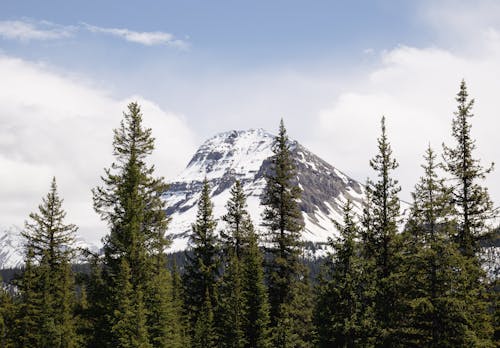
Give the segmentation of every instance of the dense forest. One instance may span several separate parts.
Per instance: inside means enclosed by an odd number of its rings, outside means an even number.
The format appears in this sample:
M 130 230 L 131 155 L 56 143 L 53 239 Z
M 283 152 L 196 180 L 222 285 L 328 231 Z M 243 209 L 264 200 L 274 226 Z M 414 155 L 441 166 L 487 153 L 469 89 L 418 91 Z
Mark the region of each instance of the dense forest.
M 190 235 L 190 243 L 181 263 L 167 257 L 170 240 L 168 231 L 169 221 L 162 195 L 169 188 L 164 179 L 155 175 L 155 168 L 147 162 L 154 148 L 153 130 L 143 127 L 141 110 L 137 103 L 130 104 L 113 136 L 114 161 L 101 177 L 102 184 L 92 190 L 95 211 L 109 226 L 101 254 L 86 253 L 89 267 L 84 273 L 71 266 L 77 250 L 74 246 L 76 226 L 68 222 L 55 178 L 36 212 L 29 214 L 23 233 L 26 244 L 24 269 L 0 289 L 0 347 L 191 347 L 195 348 L 228 347 L 242 348 L 295 347 L 497 347 L 500 342 L 498 299 L 499 283 L 485 272 L 481 241 L 492 232 L 496 211 L 482 180 L 493 168 L 483 167 L 475 154 L 475 141 L 471 134 L 473 100 L 469 97 L 463 80 L 456 98 L 457 106 L 451 126 L 453 143 L 444 145 L 440 157 L 430 145 L 423 152 L 421 175 L 413 190 L 410 212 L 403 217 L 400 207 L 400 187 L 393 173 L 398 166 L 386 133 L 386 119 L 382 117 L 376 155 L 369 161 L 374 176 L 366 182 L 363 212 L 357 212 L 349 200 L 343 206 L 343 221 L 333 221 L 326 256 L 317 275 L 311 276 L 302 238 L 303 222 L 299 204 L 301 189 L 295 184 L 296 170 L 283 120 L 273 144 L 273 155 L 261 203 L 264 209 L 262 226 L 253 226 L 242 185 L 235 180 L 226 208 L 226 213 L 219 224 L 214 218 L 210 184 L 205 181 Z

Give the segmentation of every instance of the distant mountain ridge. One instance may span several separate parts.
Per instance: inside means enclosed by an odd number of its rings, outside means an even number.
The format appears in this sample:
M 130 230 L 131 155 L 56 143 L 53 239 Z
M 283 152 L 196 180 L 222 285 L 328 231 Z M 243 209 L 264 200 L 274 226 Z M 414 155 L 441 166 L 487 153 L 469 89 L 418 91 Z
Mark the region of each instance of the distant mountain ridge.
M 218 134 L 208 140 L 200 146 L 183 172 L 170 183 L 170 190 L 163 195 L 167 205 L 167 213 L 172 219 L 168 230 L 174 237 L 172 250 L 177 251 L 187 248 L 187 237 L 196 216 L 197 202 L 205 176 L 212 187 L 212 200 L 214 204 L 214 215 L 219 219 L 225 212 L 225 205 L 229 197 L 229 190 L 237 178 L 241 181 L 248 200 L 248 209 L 258 231 L 260 228 L 262 208 L 259 203 L 265 186 L 265 175 L 270 165 L 269 157 L 273 155 L 272 146 L 274 136 L 262 129 L 252 129 L 241 131 L 231 131 Z M 296 141 L 290 140 L 291 151 L 297 168 L 297 184 L 303 190 L 300 204 L 305 225 L 303 240 L 315 242 L 325 242 L 334 231 L 332 219 L 340 220 L 342 204 L 348 199 L 352 200 L 357 210 L 360 211 L 364 188 L 359 183 L 317 156 Z M 220 224 L 218 229 L 224 227 Z

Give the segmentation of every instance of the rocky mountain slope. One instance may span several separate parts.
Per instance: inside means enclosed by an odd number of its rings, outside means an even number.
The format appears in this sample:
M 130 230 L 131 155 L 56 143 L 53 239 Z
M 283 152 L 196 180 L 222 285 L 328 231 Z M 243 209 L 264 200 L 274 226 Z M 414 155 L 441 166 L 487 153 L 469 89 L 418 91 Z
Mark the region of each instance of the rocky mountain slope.
M 171 183 L 170 190 L 163 195 L 167 205 L 167 212 L 172 218 L 169 229 L 174 238 L 172 250 L 181 250 L 187 247 L 187 235 L 195 219 L 197 208 L 196 204 L 200 194 L 203 181 L 206 176 L 212 188 L 212 196 L 215 217 L 220 218 L 225 212 L 225 205 L 229 197 L 229 191 L 235 180 L 240 180 L 248 197 L 248 209 L 258 230 L 261 220 L 261 214 L 263 209 L 260 205 L 260 200 L 265 184 L 264 174 L 269 170 L 269 158 L 272 154 L 273 135 L 261 129 L 243 131 L 231 131 L 219 134 L 206 141 L 196 152 L 184 171 Z M 334 230 L 331 219 L 341 219 L 341 206 L 347 199 L 351 199 L 359 210 L 362 197 L 362 186 L 358 183 L 308 150 L 293 139 L 291 143 L 292 154 L 296 161 L 297 171 L 297 183 L 303 191 L 300 205 L 305 223 L 304 240 L 324 243 Z M 224 227 L 220 221 L 218 229 Z

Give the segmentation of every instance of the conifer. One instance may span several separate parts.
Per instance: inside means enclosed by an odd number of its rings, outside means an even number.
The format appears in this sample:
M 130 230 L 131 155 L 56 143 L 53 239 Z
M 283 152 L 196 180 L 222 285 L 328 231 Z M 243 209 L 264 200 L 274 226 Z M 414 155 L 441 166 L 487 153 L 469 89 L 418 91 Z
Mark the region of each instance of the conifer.
M 154 166 L 147 164 L 147 159 L 154 149 L 154 139 L 149 128 L 145 128 L 142 123 L 142 114 L 138 103 L 130 103 L 119 128 L 114 130 L 113 151 L 116 160 L 102 178 L 104 185 L 93 189 L 95 211 L 108 223 L 111 232 L 104 238 L 104 264 L 102 268 L 102 277 L 104 289 L 100 307 L 107 313 L 107 318 L 112 318 L 117 308 L 123 305 L 123 295 L 116 283 L 120 278 L 123 282 L 123 268 L 125 264 L 130 270 L 129 282 L 136 300 L 129 310 L 136 311 L 134 315 L 140 322 L 144 319 L 149 331 L 147 335 L 133 338 L 127 337 L 122 338 L 128 342 L 132 341 L 159 346 L 171 339 L 170 335 L 173 322 L 177 321 L 171 310 L 171 297 L 163 298 L 168 292 L 169 275 L 165 273 L 164 249 L 168 244 L 165 234 L 168 224 L 168 219 L 165 212 L 165 203 L 160 196 L 169 188 L 162 177 L 154 177 Z M 106 330 L 117 335 L 126 334 L 123 330 L 112 330 L 113 322 L 107 322 L 100 345 L 105 346 L 114 340 L 104 334 Z M 135 334 L 142 335 L 142 330 L 134 330 Z
M 451 176 L 453 180 L 453 200 L 456 206 L 458 222 L 459 226 L 456 237 L 463 254 L 469 257 L 474 257 L 478 250 L 477 238 L 487 232 L 488 220 L 496 215 L 486 187 L 482 187 L 480 183 L 493 168 L 493 164 L 485 169 L 478 159 L 474 158 L 475 142 L 471 135 L 471 127 L 470 120 L 473 116 L 472 111 L 475 99 L 469 99 L 466 83 L 462 80 L 456 99 L 458 107 L 452 122 L 452 135 L 455 140 L 455 147 L 450 147 L 443 145 L 444 151 L 445 169 Z
M 39 212 L 30 214 L 30 220 L 26 222 L 26 229 L 21 234 L 26 240 L 28 252 L 26 260 L 29 265 L 29 272 L 24 279 L 28 306 L 32 306 L 34 311 L 38 313 L 37 329 L 39 333 L 38 341 L 42 346 L 61 347 L 78 347 L 74 314 L 75 297 L 74 278 L 72 273 L 70 263 L 74 253 L 74 234 L 77 229 L 76 225 L 63 223 L 67 213 L 62 208 L 63 200 L 59 197 L 55 178 L 53 178 L 49 192 L 39 206 Z M 32 320 L 25 317 L 24 320 Z
M 355 220 L 352 203 L 348 200 L 343 208 L 343 224 L 335 223 L 336 227 L 340 234 L 336 239 L 329 237 L 328 244 L 331 250 L 328 255 L 326 264 L 319 281 L 315 313 L 315 317 L 319 347 L 354 347 L 360 345 L 363 333 L 360 326 L 361 310 L 361 264 L 358 240 L 359 236 L 359 228 Z
M 197 338 L 195 338 L 195 331 L 203 329 L 198 326 L 202 325 L 204 330 L 212 331 L 215 328 L 208 328 L 204 327 L 208 323 L 198 323 L 204 309 L 206 318 L 213 316 L 213 311 L 216 295 L 216 285 L 219 275 L 219 266 L 217 240 L 215 233 L 215 229 L 217 224 L 213 216 L 213 205 L 210 199 L 210 187 L 208 181 L 204 179 L 202 191 L 198 204 L 198 209 L 196 221 L 192 226 L 192 231 L 190 235 L 188 252 L 186 253 L 187 261 L 183 278 L 183 288 L 185 312 L 188 316 L 194 345 Z M 213 325 L 213 318 L 211 322 Z
M 370 161 L 370 165 L 377 174 L 378 180 L 374 182 L 369 180 L 366 189 L 370 201 L 367 205 L 366 213 L 371 215 L 364 220 L 368 230 L 364 232 L 366 240 L 364 253 L 367 257 L 364 263 L 367 268 L 366 271 L 372 271 L 375 277 L 373 286 L 367 293 L 371 298 L 366 299 L 367 303 L 374 301 L 374 310 L 376 325 L 374 333 L 377 337 L 378 344 L 387 345 L 393 345 L 397 336 L 398 322 L 397 324 L 398 285 L 400 274 L 398 267 L 400 263 L 400 238 L 398 234 L 398 226 L 400 215 L 400 202 L 398 196 L 400 189 L 399 182 L 392 177 L 393 172 L 398 166 L 397 161 L 393 158 L 392 151 L 386 132 L 385 116 L 381 119 L 381 135 L 378 139 L 378 154 Z
M 270 259 L 267 265 L 267 279 L 269 290 L 270 314 L 271 326 L 274 331 L 273 336 L 274 346 L 280 347 L 287 346 L 290 339 L 300 346 L 306 346 L 310 344 L 309 337 L 305 337 L 303 333 L 311 334 L 311 308 L 300 308 L 296 306 L 310 303 L 310 301 L 299 301 L 295 296 L 302 295 L 304 300 L 310 299 L 307 273 L 300 259 L 302 252 L 301 232 L 303 228 L 302 216 L 298 203 L 301 191 L 296 182 L 296 170 L 290 149 L 290 145 L 282 119 L 278 134 L 275 138 L 272 148 L 274 154 L 270 159 L 270 170 L 266 178 L 266 185 L 262 200 L 264 206 L 263 221 L 263 226 L 267 228 L 267 242 Z M 297 290 L 303 288 L 301 292 Z
M 264 283 L 263 258 L 262 252 L 259 250 L 257 234 L 251 229 L 248 238 L 248 246 L 242 256 L 242 287 L 244 299 L 244 308 L 245 308 L 242 326 L 246 342 L 245 348 L 271 348 L 270 331 L 269 307 L 266 287 Z

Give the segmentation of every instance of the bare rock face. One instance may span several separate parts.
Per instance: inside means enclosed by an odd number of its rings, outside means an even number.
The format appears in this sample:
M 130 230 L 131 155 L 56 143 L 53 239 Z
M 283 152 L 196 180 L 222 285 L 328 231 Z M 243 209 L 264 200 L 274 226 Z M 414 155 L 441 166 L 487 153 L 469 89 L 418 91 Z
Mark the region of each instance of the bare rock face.
M 184 250 L 187 245 L 187 235 L 196 216 L 197 202 L 205 176 L 212 187 L 212 198 L 216 218 L 220 218 L 225 212 L 225 205 L 229 197 L 229 190 L 236 179 L 241 181 L 248 198 L 248 209 L 259 231 L 263 208 L 259 204 L 265 185 L 265 176 L 270 167 L 269 157 L 273 154 L 271 149 L 274 136 L 261 129 L 243 131 L 231 131 L 219 134 L 202 144 L 185 169 L 176 180 L 171 183 L 169 191 L 163 195 L 167 205 L 167 214 L 173 218 L 169 229 L 174 238 L 173 250 Z M 317 156 L 295 141 L 291 140 L 291 150 L 297 169 L 296 183 L 302 190 L 301 207 L 305 226 L 303 240 L 315 242 L 324 242 L 335 232 L 331 219 L 341 219 L 341 206 L 347 199 L 351 199 L 357 208 L 360 209 L 363 192 L 362 186 Z M 224 227 L 219 221 L 219 229 Z

